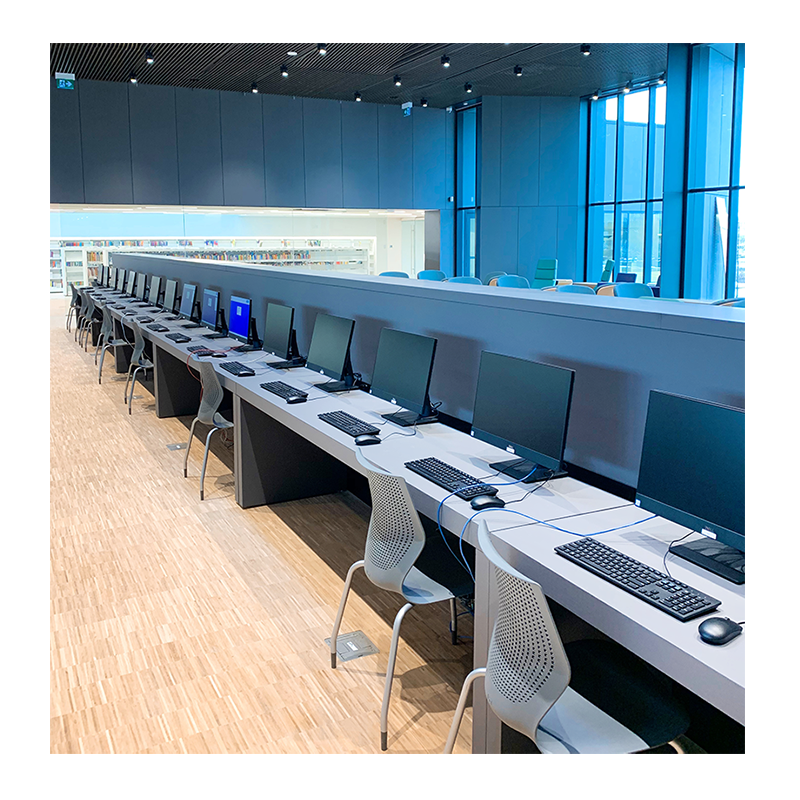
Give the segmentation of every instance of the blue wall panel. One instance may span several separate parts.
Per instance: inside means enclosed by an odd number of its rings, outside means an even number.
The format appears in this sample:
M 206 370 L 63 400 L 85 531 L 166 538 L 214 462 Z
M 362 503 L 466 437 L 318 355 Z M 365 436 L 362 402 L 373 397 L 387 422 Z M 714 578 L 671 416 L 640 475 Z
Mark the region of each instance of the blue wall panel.
M 538 201 L 539 205 L 572 206 L 578 204 L 579 178 L 579 161 L 578 157 L 580 137 L 580 98 L 564 97 L 542 97 L 541 102 L 540 122 L 539 175 L 539 194 Z
M 490 207 L 481 209 L 479 222 L 480 230 L 479 255 L 481 272 L 485 273 L 502 270 L 508 273 L 516 273 L 518 260 L 518 211 L 517 207 L 507 208 Z
M 552 258 L 557 257 L 557 243 L 558 209 L 554 207 L 521 207 L 519 211 L 518 262 L 518 273 L 530 279 L 534 277 L 535 269 L 539 258 Z
M 55 80 L 51 78 L 50 85 L 50 203 L 75 203 L 84 202 L 83 169 L 81 143 L 79 98 L 80 84 L 73 90 L 59 90 L 55 88 Z
M 133 203 L 173 205 L 180 204 L 176 123 L 175 88 L 156 85 L 129 85 L 129 96 L 133 187 Z
M 306 199 L 307 207 L 338 208 L 343 207 L 342 174 L 341 101 L 323 99 L 303 98 Z
M 380 208 L 409 209 L 413 207 L 413 191 L 412 168 L 413 161 L 412 142 L 412 117 L 404 117 L 399 106 L 391 105 L 381 105 L 378 110 L 379 140 L 379 170 Z
M 583 280 L 583 273 L 582 246 L 585 215 L 583 210 L 575 206 L 563 206 L 558 208 L 556 256 L 558 260 L 558 278 L 566 278 L 574 280 Z
M 306 206 L 303 119 L 303 99 L 288 96 L 262 95 L 265 172 L 266 176 L 266 205 L 276 207 L 302 207 Z
M 347 208 L 377 208 L 379 200 L 378 155 L 378 105 L 352 102 L 341 104 L 342 121 L 342 161 L 343 183 L 343 205 Z
M 256 93 L 220 92 L 221 130 L 224 204 L 229 205 L 262 207 L 266 204 L 261 96 Z
M 446 166 L 445 181 L 445 195 L 439 209 L 446 209 L 453 211 L 455 204 L 447 198 L 455 196 L 455 147 L 456 143 L 455 128 L 455 113 L 445 111 L 445 162 Z
M 540 131 L 540 97 L 502 97 L 501 164 L 501 188 L 500 201 L 502 206 L 535 206 L 539 204 L 539 153 Z
M 128 84 L 86 80 L 80 83 L 80 105 L 85 197 L 86 203 L 108 203 L 129 204 L 133 202 L 130 131 L 128 103 Z
M 223 190 L 219 92 L 210 90 L 175 88 L 180 193 L 181 204 L 202 205 L 224 205 Z
M 446 198 L 446 113 L 443 109 L 423 108 L 414 108 L 412 112 L 413 144 L 413 209 L 434 209 L 441 208 Z
M 501 205 L 501 197 L 500 181 L 501 175 L 502 135 L 502 97 L 486 97 L 482 99 L 481 122 L 481 134 L 482 138 L 481 157 L 481 203 L 483 207 Z

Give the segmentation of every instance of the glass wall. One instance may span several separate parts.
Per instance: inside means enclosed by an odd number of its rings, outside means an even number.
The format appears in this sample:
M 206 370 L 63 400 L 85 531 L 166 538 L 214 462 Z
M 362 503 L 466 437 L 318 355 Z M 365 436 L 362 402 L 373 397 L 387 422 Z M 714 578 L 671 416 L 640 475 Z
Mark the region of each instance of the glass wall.
M 480 164 L 479 159 L 480 119 L 481 109 L 479 105 L 457 110 L 456 123 L 456 275 L 478 276 L 477 243 L 477 217 L 480 205 L 479 198 L 479 178 Z

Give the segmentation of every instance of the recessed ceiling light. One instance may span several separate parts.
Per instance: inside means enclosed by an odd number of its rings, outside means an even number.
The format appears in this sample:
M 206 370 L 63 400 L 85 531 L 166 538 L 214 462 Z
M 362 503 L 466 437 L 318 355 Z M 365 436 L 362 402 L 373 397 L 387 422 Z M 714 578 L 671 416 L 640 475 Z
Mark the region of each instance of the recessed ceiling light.
M 287 54 L 288 56 L 293 57 L 297 56 L 299 54 L 295 51 L 291 50 L 287 52 Z

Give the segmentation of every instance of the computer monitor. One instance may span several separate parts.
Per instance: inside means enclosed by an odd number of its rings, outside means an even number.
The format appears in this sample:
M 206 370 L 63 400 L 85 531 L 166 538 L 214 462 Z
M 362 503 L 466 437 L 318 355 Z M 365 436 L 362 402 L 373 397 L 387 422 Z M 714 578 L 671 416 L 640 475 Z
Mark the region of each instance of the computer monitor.
M 265 321 L 262 348 L 266 352 L 287 360 L 297 355 L 296 338 L 294 334 L 294 308 L 274 303 L 268 303 Z
M 113 289 L 116 285 L 117 271 L 115 267 L 111 266 L 110 265 L 109 270 L 108 286 Z
M 126 270 L 122 269 L 117 269 L 115 288 L 119 291 L 123 291 L 125 283 L 126 275 Z
M 207 327 L 216 330 L 217 324 L 219 305 L 219 292 L 211 289 L 204 289 L 203 294 L 203 302 L 201 312 L 201 323 Z
M 170 312 L 174 312 L 178 281 L 169 278 L 166 282 L 163 302 L 161 307 Z
M 179 317 L 186 319 L 191 319 L 194 310 L 196 298 L 196 285 L 189 284 L 185 284 L 184 283 L 179 311 Z
M 152 305 L 157 305 L 160 292 L 161 280 L 161 276 L 154 276 L 151 280 L 148 296 L 148 302 Z
M 650 392 L 635 502 L 640 507 L 693 530 L 710 532 L 715 538 L 706 538 L 673 547 L 671 552 L 736 583 L 744 583 L 745 516 L 744 507 L 745 473 L 745 413 L 740 409 L 654 390 Z
M 106 285 L 107 281 L 106 269 L 105 265 L 101 263 L 99 270 L 99 283 L 102 285 Z
M 491 464 L 491 468 L 527 483 L 564 476 L 563 460 L 575 373 L 571 369 L 484 351 L 481 355 L 471 434 L 481 440 L 502 448 L 519 457 L 513 460 Z
M 138 273 L 136 278 L 135 289 L 135 297 L 143 302 L 145 294 L 146 286 L 146 273 Z
M 437 414 L 431 407 L 429 389 L 438 339 L 387 328 L 383 328 L 380 335 L 371 385 L 371 393 L 408 410 L 382 415 L 385 419 L 403 426 L 437 421 Z
M 125 287 L 125 293 L 128 295 L 133 296 L 134 292 L 135 284 L 137 273 L 131 270 L 127 275 Z
M 251 299 L 233 295 L 231 295 L 229 307 L 228 324 L 228 336 L 244 343 L 249 343 L 250 339 L 251 317 Z
M 355 323 L 353 320 L 320 313 L 316 317 L 306 367 L 334 379 L 333 383 L 316 384 L 319 388 L 329 392 L 341 392 L 353 388 L 354 380 L 349 351 Z

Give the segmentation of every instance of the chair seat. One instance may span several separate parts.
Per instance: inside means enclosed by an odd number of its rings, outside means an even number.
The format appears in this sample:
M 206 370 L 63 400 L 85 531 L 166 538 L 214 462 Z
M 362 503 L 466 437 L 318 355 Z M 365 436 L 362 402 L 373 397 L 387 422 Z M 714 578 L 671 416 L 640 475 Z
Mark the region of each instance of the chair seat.
M 234 427 L 234 423 L 227 420 L 218 413 L 215 412 L 213 418 L 213 423 L 216 428 L 221 429 L 229 429 Z
M 139 367 L 145 369 L 150 369 L 154 367 L 153 362 L 146 358 L 140 358 L 138 364 Z
M 407 601 L 416 605 L 428 604 L 447 600 L 455 596 L 446 587 L 435 581 L 413 566 L 403 580 L 402 592 Z

